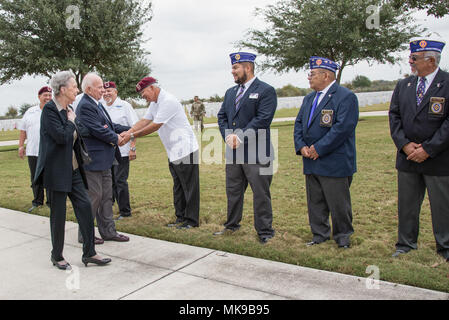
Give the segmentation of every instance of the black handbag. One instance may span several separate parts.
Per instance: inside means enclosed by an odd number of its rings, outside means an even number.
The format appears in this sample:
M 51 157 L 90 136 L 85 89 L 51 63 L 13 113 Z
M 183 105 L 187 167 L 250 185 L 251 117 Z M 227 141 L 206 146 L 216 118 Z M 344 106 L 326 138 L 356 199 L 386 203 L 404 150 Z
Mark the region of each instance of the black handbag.
M 83 164 L 84 165 L 89 165 L 92 161 L 92 160 L 88 153 L 87 148 L 85 144 L 83 139 L 82 138 L 80 134 L 78 137 L 80 141 L 80 151 Z

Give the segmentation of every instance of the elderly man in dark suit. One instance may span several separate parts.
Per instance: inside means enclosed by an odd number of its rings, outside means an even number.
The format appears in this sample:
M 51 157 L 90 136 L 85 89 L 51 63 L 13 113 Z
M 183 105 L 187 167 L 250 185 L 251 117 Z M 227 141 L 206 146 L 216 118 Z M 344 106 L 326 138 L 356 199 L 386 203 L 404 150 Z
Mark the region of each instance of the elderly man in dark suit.
M 117 233 L 113 218 L 112 187 L 112 176 L 111 169 L 114 161 L 121 161 L 121 157 L 118 146 L 122 141 L 122 137 L 118 134 L 129 129 L 129 127 L 119 125 L 112 122 L 106 110 L 99 101 L 102 97 L 104 93 L 103 81 L 97 74 L 89 73 L 84 78 L 82 84 L 84 95 L 77 107 L 76 113 L 79 118 L 81 123 L 88 129 L 90 135 L 84 138 L 92 162 L 84 167 L 89 186 L 89 195 L 92 205 L 93 213 L 97 220 L 97 225 L 102 239 L 97 238 L 95 243 L 100 244 L 105 240 L 117 241 L 122 242 L 129 241 L 128 237 Z M 83 241 L 81 234 L 79 232 L 79 242 Z
M 78 92 L 77 84 L 73 72 L 64 71 L 53 75 L 51 82 L 55 97 L 45 105 L 41 118 L 39 155 L 34 180 L 34 184 L 41 184 L 51 193 L 50 214 L 51 235 L 53 249 L 51 255 L 53 265 L 62 270 L 71 269 L 70 265 L 63 257 L 64 238 L 65 234 L 66 206 L 67 197 L 70 198 L 81 232 L 85 240 L 83 246 L 83 255 L 82 260 L 84 264 L 92 263 L 103 265 L 109 263 L 111 259 L 103 259 L 96 254 L 94 242 L 94 222 L 92 217 L 90 201 L 86 190 L 88 186 L 83 167 L 83 159 L 81 155 L 82 146 L 80 134 L 86 134 L 85 129 L 79 121 L 69 104 L 73 102 Z
M 226 162 L 227 220 L 222 231 L 214 233 L 214 235 L 221 235 L 227 232 L 233 232 L 239 229 L 242 217 L 244 194 L 249 183 L 252 189 L 254 198 L 254 225 L 261 243 L 264 244 L 275 235 L 275 231 L 272 226 L 273 217 L 270 190 L 273 174 L 274 151 L 271 143 L 270 126 L 277 107 L 277 96 L 274 88 L 258 79 L 254 74 L 254 63 L 256 56 L 250 53 L 240 52 L 231 54 L 232 74 L 237 85 L 231 88 L 226 92 L 224 101 L 218 114 L 218 125 L 226 145 Z
M 437 253 L 449 261 L 449 103 L 449 74 L 439 69 L 441 53 L 445 45 L 443 42 L 423 39 L 410 42 L 411 53 L 409 60 L 413 75 L 399 82 L 396 87 L 392 99 L 389 113 L 391 134 L 393 140 L 398 150 L 397 155 L 396 167 L 398 171 L 398 240 L 393 258 L 405 253 L 417 248 L 417 242 L 419 231 L 419 216 L 422 203 L 427 189 L 431 209 L 433 229 L 436 242 Z
M 336 83 L 336 73 L 339 68 L 338 64 L 329 59 L 320 57 L 311 57 L 310 66 L 309 83 L 314 92 L 305 97 L 295 123 L 294 134 L 294 139 L 296 154 L 303 157 L 304 173 L 306 177 L 306 186 L 309 220 L 313 237 L 312 241 L 306 244 L 309 246 L 319 244 L 330 239 L 331 230 L 329 222 L 329 214 L 332 216 L 333 238 L 339 248 L 350 248 L 350 237 L 354 231 L 352 225 L 352 211 L 350 193 L 350 187 L 353 176 L 356 171 L 356 158 L 355 131 L 359 117 L 358 100 L 354 93 Z

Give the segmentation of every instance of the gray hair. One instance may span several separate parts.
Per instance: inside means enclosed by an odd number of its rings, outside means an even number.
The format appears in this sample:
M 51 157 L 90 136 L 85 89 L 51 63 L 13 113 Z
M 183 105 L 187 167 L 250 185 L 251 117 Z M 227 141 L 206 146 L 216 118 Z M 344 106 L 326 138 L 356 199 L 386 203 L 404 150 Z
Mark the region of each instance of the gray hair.
M 435 61 L 435 65 L 438 67 L 440 63 L 441 59 L 441 53 L 434 51 L 426 51 L 424 55 L 424 57 L 428 58 L 429 57 L 433 57 Z
M 84 93 L 86 93 L 86 91 L 87 87 L 92 86 L 93 80 L 98 77 L 99 77 L 99 75 L 93 72 L 90 72 L 85 75 L 82 81 L 81 88 Z
M 53 91 L 55 96 L 59 95 L 61 87 L 66 86 L 67 86 L 71 78 L 76 79 L 74 74 L 70 71 L 61 71 L 52 76 L 51 80 L 50 81 L 50 85 Z

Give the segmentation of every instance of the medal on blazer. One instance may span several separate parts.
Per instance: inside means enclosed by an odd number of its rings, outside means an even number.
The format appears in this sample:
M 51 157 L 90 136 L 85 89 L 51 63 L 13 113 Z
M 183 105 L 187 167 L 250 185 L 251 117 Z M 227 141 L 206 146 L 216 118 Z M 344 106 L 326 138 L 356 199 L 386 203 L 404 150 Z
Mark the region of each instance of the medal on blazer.
M 322 110 L 321 113 L 320 126 L 323 127 L 332 127 L 333 121 L 333 117 L 334 111 L 332 110 Z
M 444 114 L 444 110 L 445 98 L 441 97 L 431 97 L 430 101 L 430 105 L 429 112 L 430 115 L 441 116 Z

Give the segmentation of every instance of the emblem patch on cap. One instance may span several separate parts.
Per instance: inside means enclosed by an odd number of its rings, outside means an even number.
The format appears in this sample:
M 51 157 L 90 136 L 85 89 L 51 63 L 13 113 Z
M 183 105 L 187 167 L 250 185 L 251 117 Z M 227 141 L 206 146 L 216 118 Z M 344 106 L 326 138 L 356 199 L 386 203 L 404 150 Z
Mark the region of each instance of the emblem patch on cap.
M 241 59 L 240 53 L 239 55 L 238 53 L 235 57 L 235 58 L 237 61 Z
M 316 62 L 316 63 L 319 67 L 322 63 L 322 60 L 320 59 L 319 58 Z
M 423 42 L 422 40 L 419 44 L 421 48 L 423 48 L 427 47 L 427 42 L 423 40 Z

